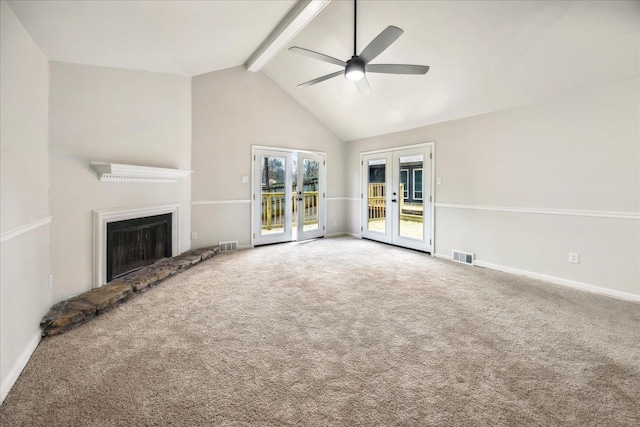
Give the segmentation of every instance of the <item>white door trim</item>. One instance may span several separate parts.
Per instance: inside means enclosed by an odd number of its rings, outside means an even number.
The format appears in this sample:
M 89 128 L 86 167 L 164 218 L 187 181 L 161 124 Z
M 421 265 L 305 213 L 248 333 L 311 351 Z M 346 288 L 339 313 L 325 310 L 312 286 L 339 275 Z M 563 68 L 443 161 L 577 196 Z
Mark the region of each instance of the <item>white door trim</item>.
M 435 185 L 436 181 L 436 141 L 431 141 L 429 142 L 399 146 L 388 147 L 388 148 L 365 151 L 360 153 L 360 172 L 361 198 L 361 204 L 365 204 L 364 193 L 365 190 L 362 186 L 362 177 L 364 173 L 364 156 L 408 149 L 422 148 L 431 147 L 431 189 L 432 200 L 430 204 L 431 218 L 431 237 L 432 241 L 431 248 L 431 255 L 434 256 L 436 252 L 436 244 L 435 223 L 436 219 L 435 215 L 436 197 L 436 189 Z M 361 223 L 360 232 L 360 237 L 363 237 L 363 230 L 365 225 L 362 221 L 362 213 L 364 208 L 361 205 L 359 218 Z
M 326 152 L 300 149 L 288 147 L 281 147 L 252 144 L 251 161 L 251 196 L 250 200 L 251 206 L 251 219 L 250 242 L 250 246 L 251 248 L 255 247 L 256 234 L 258 230 L 256 230 L 256 219 L 255 204 L 257 203 L 256 196 L 255 155 L 256 157 L 256 151 L 271 151 L 280 152 L 289 155 L 298 153 L 316 155 L 322 156 L 324 160 L 323 169 L 324 167 L 324 182 L 321 181 L 320 187 L 321 185 L 322 192 L 326 194 L 327 184 L 328 177 L 326 173 L 327 164 L 327 156 Z M 319 226 L 322 230 L 322 236 L 326 236 L 326 218 L 327 210 L 325 205 L 322 216 L 321 215 Z

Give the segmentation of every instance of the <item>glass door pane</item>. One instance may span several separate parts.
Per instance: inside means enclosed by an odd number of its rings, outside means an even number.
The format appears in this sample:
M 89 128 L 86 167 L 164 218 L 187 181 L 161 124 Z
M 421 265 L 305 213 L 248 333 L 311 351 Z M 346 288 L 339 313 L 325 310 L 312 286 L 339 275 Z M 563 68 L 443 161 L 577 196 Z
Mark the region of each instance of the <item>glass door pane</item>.
M 422 193 L 423 183 L 422 172 L 424 159 L 424 155 L 403 156 L 399 157 L 400 183 L 399 194 L 403 195 L 400 199 L 399 224 L 399 236 L 423 240 L 424 230 L 423 212 L 424 208 Z
M 392 227 L 391 206 L 392 201 L 398 199 L 394 194 L 392 199 L 391 182 L 391 176 L 392 159 L 390 154 L 384 153 L 363 156 L 363 228 L 362 226 L 363 237 L 385 242 L 391 242 L 392 235 L 391 234 Z
M 292 175 L 291 177 L 292 157 L 290 153 L 264 150 L 256 150 L 254 165 L 254 203 L 253 238 L 255 244 L 263 244 L 289 241 L 292 239 L 291 224 L 292 194 L 291 189 Z
M 318 230 L 319 226 L 319 176 L 320 164 L 319 160 L 305 159 L 302 163 L 302 173 L 303 177 L 302 186 L 301 215 L 303 219 L 303 231 Z
M 324 202 L 325 202 L 323 190 L 324 164 L 324 155 L 305 153 L 298 153 L 298 162 L 299 167 L 298 176 L 297 198 L 298 208 L 298 240 L 324 236 L 323 218 L 324 212 Z
M 292 236 L 292 240 L 298 240 L 298 205 L 297 201 L 298 197 L 297 189 L 298 185 L 298 160 L 295 152 L 292 156 L 292 167 L 290 172 L 291 178 L 291 206 Z
M 367 161 L 368 173 L 367 195 L 368 207 L 367 229 L 373 231 L 384 233 L 386 229 L 386 167 L 386 159 L 376 159 Z
M 285 230 L 285 183 L 286 157 L 275 157 L 261 156 L 261 174 L 262 178 L 261 183 L 261 216 L 262 220 L 260 232 L 261 235 L 274 234 L 282 234 Z

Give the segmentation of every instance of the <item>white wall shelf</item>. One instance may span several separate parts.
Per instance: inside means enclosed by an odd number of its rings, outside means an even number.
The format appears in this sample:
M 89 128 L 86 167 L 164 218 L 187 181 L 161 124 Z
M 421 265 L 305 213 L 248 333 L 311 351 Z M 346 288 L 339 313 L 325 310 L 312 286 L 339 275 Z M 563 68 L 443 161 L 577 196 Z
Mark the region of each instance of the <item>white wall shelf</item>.
M 175 169 L 140 166 L 120 164 L 104 162 L 91 162 L 91 166 L 96 172 L 100 181 L 117 182 L 175 182 L 179 178 L 187 177 L 193 171 Z

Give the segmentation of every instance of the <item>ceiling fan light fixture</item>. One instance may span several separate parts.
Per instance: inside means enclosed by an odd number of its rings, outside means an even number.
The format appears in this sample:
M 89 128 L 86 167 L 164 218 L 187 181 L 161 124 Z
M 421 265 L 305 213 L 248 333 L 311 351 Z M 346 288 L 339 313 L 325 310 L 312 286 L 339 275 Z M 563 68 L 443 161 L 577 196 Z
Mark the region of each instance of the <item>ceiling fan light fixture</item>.
M 402 64 L 371 64 L 370 62 L 377 57 L 384 51 L 399 37 L 403 34 L 403 30 L 394 26 L 389 26 L 371 41 L 358 56 L 356 48 L 357 4 L 354 0 L 354 43 L 353 56 L 346 62 L 324 54 L 295 46 L 289 48 L 289 50 L 324 62 L 344 67 L 344 71 L 337 71 L 314 79 L 298 85 L 298 87 L 308 87 L 343 74 L 345 78 L 354 82 L 360 94 L 369 93 L 370 87 L 364 71 L 374 73 L 415 75 L 427 73 L 430 66 Z
M 352 59 L 348 61 L 345 70 L 345 78 L 352 81 L 357 81 L 361 79 L 365 76 L 365 64 L 361 61 L 356 58 L 352 58 Z

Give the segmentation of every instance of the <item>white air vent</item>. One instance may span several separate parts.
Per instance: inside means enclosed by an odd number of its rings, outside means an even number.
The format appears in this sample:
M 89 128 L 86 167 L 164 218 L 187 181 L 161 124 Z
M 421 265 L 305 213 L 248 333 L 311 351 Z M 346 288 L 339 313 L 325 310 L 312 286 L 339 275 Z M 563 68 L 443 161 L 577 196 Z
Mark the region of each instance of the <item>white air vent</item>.
M 467 253 L 455 250 L 453 250 L 452 253 L 452 258 L 454 261 L 470 265 L 474 265 L 473 260 L 474 262 L 474 255 L 472 254 Z
M 220 249 L 221 252 L 232 251 L 238 250 L 237 249 L 238 242 L 236 241 L 229 241 L 227 242 L 221 242 L 219 243 Z

